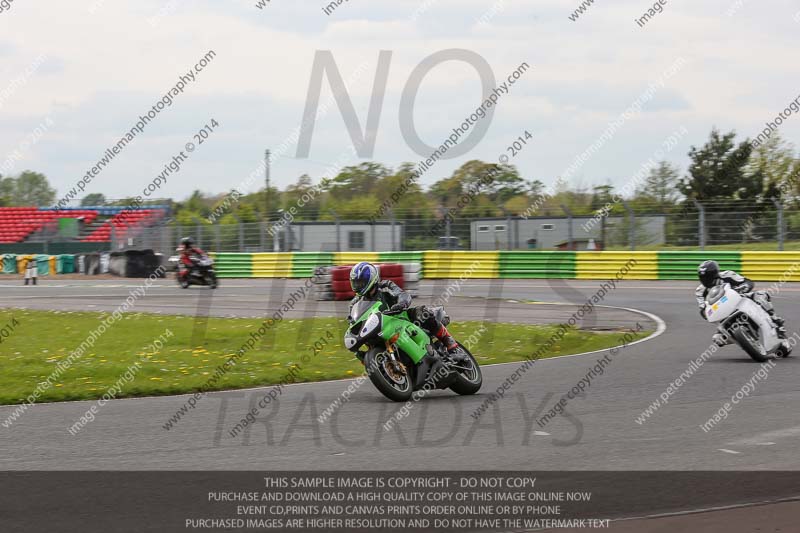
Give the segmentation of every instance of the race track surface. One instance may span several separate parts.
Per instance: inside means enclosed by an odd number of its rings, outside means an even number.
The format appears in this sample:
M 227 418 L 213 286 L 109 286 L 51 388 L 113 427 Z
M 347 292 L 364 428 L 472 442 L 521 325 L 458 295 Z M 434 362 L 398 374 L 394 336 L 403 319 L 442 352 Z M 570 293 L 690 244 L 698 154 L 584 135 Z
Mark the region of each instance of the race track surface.
M 185 396 L 116 400 L 103 407 L 95 421 L 73 437 L 66 430 L 93 402 L 76 402 L 34 406 L 9 428 L 0 428 L 0 468 L 15 470 L 43 469 L 306 470 L 681 470 L 800 470 L 800 420 L 797 415 L 800 363 L 797 358 L 777 361 L 764 380 L 751 381 L 759 366 L 737 347 L 726 347 L 715 353 L 647 419 L 636 420 L 709 345 L 713 328 L 698 317 L 691 282 L 655 282 L 628 280 L 605 293 L 602 304 L 639 310 L 661 317 L 667 328 L 659 337 L 618 350 L 603 375 L 595 377 L 583 395 L 568 402 L 565 412 L 541 426 L 535 422 L 590 371 L 607 352 L 537 361 L 505 395 L 476 420 L 471 414 L 520 364 L 485 366 L 483 390 L 474 397 L 459 397 L 448 391 L 438 391 L 409 408 L 408 415 L 387 431 L 383 425 L 404 407 L 387 401 L 367 381 L 326 422 L 316 419 L 353 381 L 294 385 L 284 388 L 278 400 L 259 410 L 256 422 L 232 437 L 230 431 L 271 388 L 211 393 L 168 430 L 163 426 L 189 398 Z M 562 322 L 600 288 L 601 281 L 547 280 L 478 280 L 465 283 L 447 306 L 454 320 Z M 137 305 L 135 310 L 203 316 L 269 316 L 301 285 L 300 281 L 226 280 L 216 293 L 198 287 L 184 292 L 166 280 L 158 282 Z M 34 288 L 2 281 L 1 307 L 114 310 L 138 281 L 60 281 L 53 278 Z M 657 324 L 644 315 L 618 309 L 599 309 L 584 320 L 582 327 L 601 329 L 632 328 L 638 322 L 650 330 Z M 800 316 L 800 287 L 787 283 L 773 300 L 779 313 L 785 317 L 790 334 L 797 331 L 795 317 Z M 345 315 L 346 304 L 303 300 L 294 315 Z M 700 427 L 750 381 L 755 390 L 734 406 L 726 418 L 706 432 Z M 418 302 L 424 304 L 447 289 L 448 281 L 425 281 Z M 3 421 L 13 407 L 0 407 Z M 562 302 L 558 307 L 536 302 Z

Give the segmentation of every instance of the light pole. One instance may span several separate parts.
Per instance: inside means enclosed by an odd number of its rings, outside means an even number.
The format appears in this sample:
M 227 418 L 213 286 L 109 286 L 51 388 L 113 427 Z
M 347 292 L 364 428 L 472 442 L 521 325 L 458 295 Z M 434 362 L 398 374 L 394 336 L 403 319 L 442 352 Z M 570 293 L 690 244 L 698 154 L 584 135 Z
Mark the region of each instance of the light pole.
M 265 152 L 265 181 L 266 185 L 265 190 L 265 210 L 264 219 L 266 223 L 268 221 L 269 203 L 270 169 L 270 151 L 268 148 Z

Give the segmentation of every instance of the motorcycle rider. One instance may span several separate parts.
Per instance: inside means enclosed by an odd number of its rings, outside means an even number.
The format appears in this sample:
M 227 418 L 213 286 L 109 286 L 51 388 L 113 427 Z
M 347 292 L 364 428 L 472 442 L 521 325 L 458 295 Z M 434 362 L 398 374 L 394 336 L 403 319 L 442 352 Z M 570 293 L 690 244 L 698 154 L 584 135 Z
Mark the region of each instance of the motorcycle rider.
M 764 309 L 770 316 L 777 329 L 777 334 L 780 339 L 786 340 L 786 332 L 783 319 L 775 314 L 770 295 L 765 291 L 754 291 L 755 283 L 749 279 L 731 270 L 721 271 L 717 262 L 708 260 L 700 264 L 698 268 L 698 276 L 701 283 L 695 291 L 696 298 L 699 305 L 700 314 L 705 320 L 705 298 L 711 288 L 720 284 L 727 283 L 735 290 L 744 296 L 750 297 Z M 712 338 L 718 346 L 724 346 L 732 343 L 729 337 L 716 332 Z
M 202 257 L 206 254 L 200 249 L 195 247 L 193 239 L 189 237 L 185 237 L 181 240 L 180 255 L 180 261 L 189 271 L 196 266 L 196 257 Z
M 356 296 L 351 302 L 350 308 L 363 297 L 378 299 L 388 306 L 388 313 L 397 313 L 406 310 L 410 320 L 443 343 L 449 353 L 455 352 L 460 347 L 445 327 L 435 316 L 434 311 L 425 306 L 411 307 L 412 298 L 410 294 L 402 289 L 390 280 L 381 281 L 378 267 L 368 262 L 360 262 L 351 269 L 350 276 L 350 284 Z

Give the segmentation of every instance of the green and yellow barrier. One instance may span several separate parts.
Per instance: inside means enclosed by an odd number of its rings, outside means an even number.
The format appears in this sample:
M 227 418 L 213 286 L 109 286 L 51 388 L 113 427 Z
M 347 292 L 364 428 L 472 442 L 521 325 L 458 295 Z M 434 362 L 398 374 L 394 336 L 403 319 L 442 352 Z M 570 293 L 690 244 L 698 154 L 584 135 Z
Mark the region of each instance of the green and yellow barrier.
M 293 254 L 290 252 L 281 252 L 277 253 L 255 253 L 251 255 L 252 261 L 252 277 L 256 278 L 271 277 L 291 277 L 292 271 L 292 258 Z
M 349 252 L 221 253 L 213 254 L 219 276 L 231 278 L 267 278 L 271 277 L 300 278 L 311 277 L 316 266 L 353 264 L 360 261 L 410 263 L 421 263 L 426 278 L 503 279 L 611 279 L 620 274 L 623 279 L 664 280 L 696 280 L 696 268 L 703 261 L 709 259 L 718 261 L 723 270 L 734 270 L 755 281 L 800 281 L 800 252 L 673 251 L 643 252 L 608 251 L 466 251 L 432 250 L 400 252 Z M 23 256 L 7 256 L 2 269 L 13 271 L 16 261 L 21 261 Z
M 794 281 L 800 281 L 800 252 L 753 252 L 747 251 L 741 253 L 741 274 L 751 279 L 756 280 L 789 282 Z
M 667 280 L 671 279 L 680 280 L 697 279 L 697 268 L 700 263 L 706 260 L 716 260 L 720 265 L 721 270 L 732 270 L 742 273 L 741 252 L 731 251 L 659 251 L 658 256 L 658 267 L 659 275 L 658 279 Z
M 465 279 L 482 278 L 499 278 L 500 264 L 500 256 L 499 251 L 448 251 L 437 250 L 423 252 L 423 268 L 426 278 L 432 279 L 439 278 L 461 278 Z
M 345 265 L 352 265 L 362 261 L 366 261 L 375 263 L 379 262 L 379 252 L 336 252 L 334 255 L 334 260 L 333 264 L 338 266 Z
M 564 279 L 574 279 L 576 275 L 576 252 L 554 252 L 544 251 L 540 252 L 518 251 L 499 251 L 499 277 L 511 279 L 545 279 L 549 278 Z
M 249 278 L 253 277 L 253 267 L 252 254 L 246 253 L 213 253 L 209 256 L 215 261 L 215 270 L 219 278 Z
M 623 252 L 612 251 L 608 252 L 576 252 L 576 279 L 611 279 L 619 276 L 623 279 L 640 279 L 653 280 L 658 279 L 658 261 L 657 252 Z
M 297 252 L 292 254 L 291 267 L 291 278 L 308 278 L 313 276 L 314 269 L 319 266 L 325 266 L 334 264 L 334 254 L 329 252 Z

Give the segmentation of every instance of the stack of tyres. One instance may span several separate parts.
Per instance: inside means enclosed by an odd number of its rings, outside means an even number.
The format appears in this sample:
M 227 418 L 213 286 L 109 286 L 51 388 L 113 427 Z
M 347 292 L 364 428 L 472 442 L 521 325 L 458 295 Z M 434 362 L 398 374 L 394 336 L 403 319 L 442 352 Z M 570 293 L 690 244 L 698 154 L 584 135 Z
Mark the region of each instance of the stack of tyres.
M 315 299 L 319 301 L 329 301 L 334 299 L 334 296 L 332 288 L 332 280 L 331 269 L 334 267 L 326 266 L 314 267 L 312 282 L 312 292 Z
M 351 289 L 350 285 L 349 276 L 352 265 L 348 265 L 346 266 L 334 266 L 330 267 L 331 281 L 332 291 L 334 300 L 347 300 L 353 298 L 354 294 Z
M 350 286 L 350 271 L 353 265 L 347 265 L 345 266 L 338 266 L 330 268 L 333 296 L 335 300 L 347 300 L 352 299 L 355 295 Z M 400 288 L 405 288 L 406 284 L 403 265 L 394 263 L 389 263 L 385 264 L 378 264 L 381 280 L 390 280 L 397 284 Z
M 397 284 L 401 288 L 406 288 L 406 283 L 404 277 L 404 269 L 403 265 L 396 263 L 386 263 L 384 264 L 379 264 L 380 274 L 382 280 L 390 280 Z
M 403 271 L 404 289 L 410 293 L 413 298 L 419 296 L 419 283 L 422 276 L 422 264 L 418 262 L 413 262 L 411 263 L 406 263 L 402 264 Z

